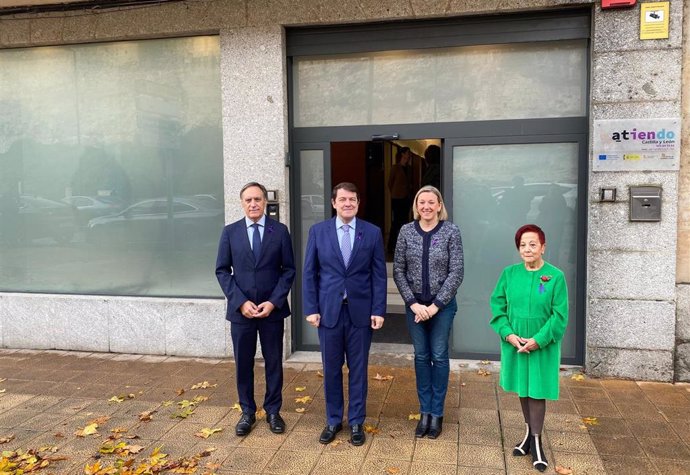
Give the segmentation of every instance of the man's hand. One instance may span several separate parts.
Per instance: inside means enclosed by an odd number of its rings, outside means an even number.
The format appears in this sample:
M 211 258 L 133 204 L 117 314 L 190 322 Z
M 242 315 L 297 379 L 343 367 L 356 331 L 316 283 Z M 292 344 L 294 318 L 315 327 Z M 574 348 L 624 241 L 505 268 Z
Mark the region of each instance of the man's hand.
M 318 328 L 319 326 L 320 321 L 321 317 L 320 314 L 316 313 L 317 314 L 312 314 L 307 316 L 306 318 L 307 322 L 313 326 Z
M 258 311 L 258 307 L 252 302 L 248 300 L 240 306 L 240 311 L 243 316 L 247 318 L 253 318 L 257 315 Z
M 384 317 L 372 315 L 371 318 L 371 328 L 375 330 L 381 329 L 384 323 Z
M 255 318 L 263 318 L 268 317 L 275 307 L 270 301 L 267 301 L 263 302 L 257 306 L 257 313 L 255 314 Z

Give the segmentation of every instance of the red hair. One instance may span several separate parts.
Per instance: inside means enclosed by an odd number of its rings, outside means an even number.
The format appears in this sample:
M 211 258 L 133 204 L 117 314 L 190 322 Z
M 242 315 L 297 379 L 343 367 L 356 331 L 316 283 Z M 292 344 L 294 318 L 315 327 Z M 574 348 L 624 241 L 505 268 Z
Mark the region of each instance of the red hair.
M 523 234 L 529 232 L 533 232 L 537 234 L 539 240 L 542 245 L 546 243 L 545 233 L 543 231 L 540 227 L 534 224 L 527 224 L 520 227 L 517 231 L 515 235 L 515 245 L 519 250 L 520 242 L 521 238 Z

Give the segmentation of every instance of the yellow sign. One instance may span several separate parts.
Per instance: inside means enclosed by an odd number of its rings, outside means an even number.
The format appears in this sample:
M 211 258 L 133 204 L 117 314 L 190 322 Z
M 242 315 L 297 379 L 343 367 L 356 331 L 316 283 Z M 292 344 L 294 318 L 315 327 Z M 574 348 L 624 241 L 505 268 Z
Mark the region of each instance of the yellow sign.
M 640 30 L 640 39 L 644 40 L 649 39 L 665 39 L 669 38 L 669 6 L 670 2 L 666 1 L 667 2 L 641 3 Z

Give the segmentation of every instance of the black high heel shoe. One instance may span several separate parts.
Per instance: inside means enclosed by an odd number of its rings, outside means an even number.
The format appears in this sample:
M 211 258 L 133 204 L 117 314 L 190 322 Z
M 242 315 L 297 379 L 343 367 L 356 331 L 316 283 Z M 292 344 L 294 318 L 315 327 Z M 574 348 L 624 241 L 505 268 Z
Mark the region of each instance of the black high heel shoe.
M 527 456 L 530 452 L 530 432 L 529 425 L 525 422 L 525 434 L 521 442 L 516 445 L 513 450 L 513 456 Z
M 435 439 L 440 436 L 442 432 L 442 428 L 443 418 L 442 416 L 438 417 L 432 415 L 431 418 L 429 429 L 427 436 L 430 439 Z
M 530 449 L 532 454 L 533 466 L 541 472 L 544 472 L 548 466 L 548 462 L 544 452 L 540 435 L 531 435 L 530 438 Z
M 431 415 L 422 413 L 420 416 L 420 419 L 417 425 L 415 432 L 415 437 L 420 438 L 424 437 L 429 431 Z

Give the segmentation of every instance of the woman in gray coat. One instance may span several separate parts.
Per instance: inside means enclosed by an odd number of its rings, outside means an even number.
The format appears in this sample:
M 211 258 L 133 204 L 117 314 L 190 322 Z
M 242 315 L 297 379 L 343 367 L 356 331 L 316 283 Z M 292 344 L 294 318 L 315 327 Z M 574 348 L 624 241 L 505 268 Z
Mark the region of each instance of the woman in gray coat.
M 394 255 L 394 280 L 406 305 L 407 323 L 414 346 L 416 382 L 421 416 L 415 432 L 416 437 L 436 438 L 442 433 L 443 412 L 449 377 L 449 337 L 457 307 L 455 296 L 464 274 L 462 241 L 459 228 L 447 220 L 447 214 L 440 191 L 432 186 L 424 186 L 416 194 L 413 205 L 414 221 L 403 226 L 400 231 Z

